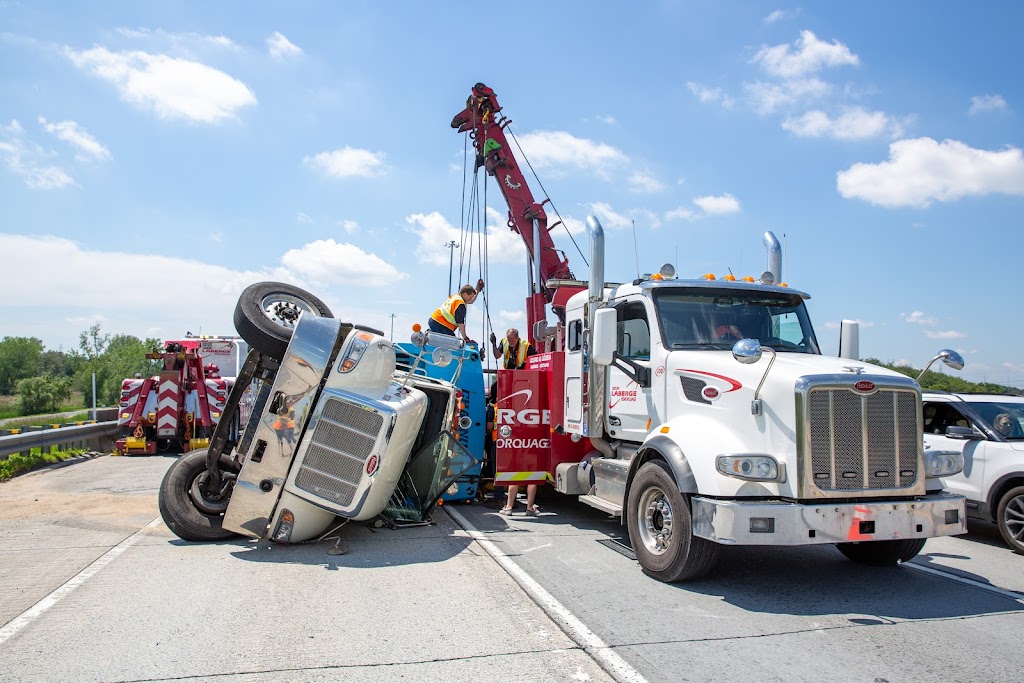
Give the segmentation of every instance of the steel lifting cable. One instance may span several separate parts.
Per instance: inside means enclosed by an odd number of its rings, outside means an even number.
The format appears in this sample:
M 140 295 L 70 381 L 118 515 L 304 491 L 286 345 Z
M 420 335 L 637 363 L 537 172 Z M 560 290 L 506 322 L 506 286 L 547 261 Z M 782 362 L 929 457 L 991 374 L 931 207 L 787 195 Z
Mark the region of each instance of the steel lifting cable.
M 533 176 L 548 202 L 551 206 L 552 210 L 579 254 L 585 264 L 589 269 L 589 263 L 560 215 L 537 174 L 509 125 L 504 127 L 504 129 L 512 139 L 519 151 L 519 153 L 526 162 Z M 537 258 L 540 258 L 540 254 L 537 254 Z

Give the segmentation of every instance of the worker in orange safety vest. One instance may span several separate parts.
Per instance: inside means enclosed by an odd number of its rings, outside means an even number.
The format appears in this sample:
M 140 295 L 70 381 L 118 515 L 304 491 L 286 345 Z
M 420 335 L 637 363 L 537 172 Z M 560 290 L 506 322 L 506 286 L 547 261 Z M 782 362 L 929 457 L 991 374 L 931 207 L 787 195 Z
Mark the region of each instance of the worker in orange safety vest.
M 449 297 L 443 304 L 432 313 L 428 322 L 428 328 L 432 332 L 454 336 L 457 329 L 467 344 L 477 344 L 468 337 L 465 327 L 466 314 L 468 305 L 474 303 L 484 287 L 484 279 L 478 279 L 476 287 L 467 284 L 461 287 L 458 293 Z

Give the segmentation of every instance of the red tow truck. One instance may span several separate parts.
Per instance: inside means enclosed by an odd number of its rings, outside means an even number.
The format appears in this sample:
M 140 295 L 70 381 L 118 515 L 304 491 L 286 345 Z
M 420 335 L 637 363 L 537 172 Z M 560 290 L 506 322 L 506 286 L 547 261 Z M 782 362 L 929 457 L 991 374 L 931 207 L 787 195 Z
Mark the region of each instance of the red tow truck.
M 172 449 L 183 452 L 206 447 L 219 420 L 239 366 L 248 351 L 248 345 L 238 337 L 187 336 L 183 339 L 165 341 L 163 351 L 146 354 L 146 358 L 160 361 L 162 366 L 158 374 L 147 378 L 138 376 L 122 381 L 118 415 L 119 437 L 115 444 L 116 451 L 122 455 L 151 454 Z M 232 376 L 222 376 L 222 368 Z

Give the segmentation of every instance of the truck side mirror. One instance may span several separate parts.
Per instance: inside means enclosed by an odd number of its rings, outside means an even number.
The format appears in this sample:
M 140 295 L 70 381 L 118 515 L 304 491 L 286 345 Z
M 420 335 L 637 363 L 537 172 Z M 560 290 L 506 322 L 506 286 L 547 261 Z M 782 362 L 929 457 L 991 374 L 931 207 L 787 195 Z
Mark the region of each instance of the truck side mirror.
M 616 310 L 608 308 L 595 310 L 594 317 L 593 341 L 591 355 L 592 360 L 596 365 L 606 366 L 612 364 L 617 347 L 616 326 Z

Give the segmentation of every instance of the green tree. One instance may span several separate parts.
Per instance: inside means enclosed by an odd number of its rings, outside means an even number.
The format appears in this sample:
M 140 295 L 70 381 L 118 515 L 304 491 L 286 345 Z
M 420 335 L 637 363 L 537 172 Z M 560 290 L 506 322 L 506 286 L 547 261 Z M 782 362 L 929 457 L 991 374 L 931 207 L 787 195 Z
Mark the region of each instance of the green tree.
M 71 377 L 58 377 L 38 376 L 19 380 L 17 387 L 17 392 L 20 412 L 24 415 L 31 415 L 55 411 L 71 396 Z
M 68 353 L 63 351 L 47 350 L 42 353 L 40 367 L 40 374 L 45 376 L 64 377 L 73 377 L 83 362 L 82 356 L 75 352 Z
M 992 383 L 976 383 L 965 380 L 960 377 L 950 374 L 928 370 L 921 378 L 920 383 L 921 387 L 926 390 L 945 391 L 957 393 L 981 393 L 1022 395 L 1022 390 L 1015 388 Z M 867 358 L 865 362 L 881 366 L 908 376 L 915 379 L 921 374 L 921 370 L 910 366 L 886 363 L 874 358 Z
M 0 394 L 11 394 L 15 388 L 19 380 L 39 375 L 42 354 L 44 349 L 42 341 L 36 338 L 20 337 L 4 337 L 0 342 Z
M 98 323 L 80 335 L 80 348 L 83 360 L 75 378 L 75 385 L 83 394 L 84 405 L 90 406 L 92 399 L 92 373 L 96 374 L 96 405 L 114 405 L 119 401 L 121 385 L 124 379 L 133 377 L 137 372 L 148 378 L 159 370 L 161 363 L 145 358 L 146 354 L 160 348 L 160 340 L 153 338 L 142 340 L 130 335 L 118 335 L 102 334 Z

